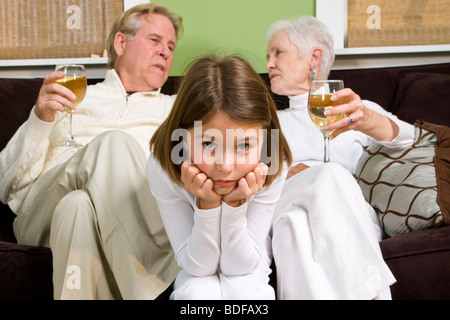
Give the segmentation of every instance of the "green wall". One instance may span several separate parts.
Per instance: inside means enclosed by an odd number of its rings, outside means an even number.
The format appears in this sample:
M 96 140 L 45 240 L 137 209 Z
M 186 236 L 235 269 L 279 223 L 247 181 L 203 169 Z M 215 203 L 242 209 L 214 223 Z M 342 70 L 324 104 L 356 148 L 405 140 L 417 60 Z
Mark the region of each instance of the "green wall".
M 266 46 L 265 35 L 268 28 L 272 23 L 280 19 L 289 19 L 304 15 L 315 15 L 315 0 L 158 0 L 171 10 L 183 17 L 184 33 L 178 44 L 174 57 L 174 61 L 172 66 L 171 75 L 182 75 L 187 64 L 197 57 L 209 53 L 213 53 L 221 55 L 225 54 L 238 53 L 249 61 L 258 73 L 266 72 L 265 68 L 266 58 Z

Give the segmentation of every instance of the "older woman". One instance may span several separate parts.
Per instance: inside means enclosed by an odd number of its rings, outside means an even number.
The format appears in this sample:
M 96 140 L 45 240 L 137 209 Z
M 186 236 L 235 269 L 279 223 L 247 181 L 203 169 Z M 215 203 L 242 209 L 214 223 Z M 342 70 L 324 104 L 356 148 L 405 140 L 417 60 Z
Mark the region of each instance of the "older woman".
M 389 286 L 396 281 L 382 258 L 378 242 L 381 238 L 381 233 L 375 213 L 365 200 L 352 175 L 363 152 L 374 140 L 388 147 L 406 147 L 412 144 L 414 137 L 414 127 L 398 119 L 373 102 L 362 100 L 350 88 L 336 92 L 333 99 L 347 102 L 328 111 L 330 115 L 344 113 L 348 115 L 324 130 L 336 129 L 331 137 L 331 163 L 323 164 L 323 135 L 314 125 L 308 115 L 307 102 L 311 73 L 319 79 L 326 79 L 334 61 L 333 40 L 325 26 L 314 17 L 302 17 L 293 21 L 277 21 L 267 31 L 268 50 L 266 67 L 269 73 L 272 92 L 290 97 L 290 108 L 279 112 L 280 123 L 293 154 L 293 162 L 273 224 L 273 244 L 274 256 L 277 267 L 278 294 L 281 299 L 353 299 L 390 298 Z

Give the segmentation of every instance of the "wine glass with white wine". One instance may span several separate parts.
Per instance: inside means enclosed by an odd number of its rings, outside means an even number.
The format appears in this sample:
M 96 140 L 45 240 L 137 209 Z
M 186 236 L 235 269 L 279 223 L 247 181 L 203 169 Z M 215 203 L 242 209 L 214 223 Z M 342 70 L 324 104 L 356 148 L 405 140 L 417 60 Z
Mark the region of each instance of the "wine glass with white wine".
M 64 86 L 73 92 L 76 96 L 74 103 L 77 106 L 79 106 L 83 100 L 86 94 L 87 86 L 87 82 L 85 69 L 84 65 L 74 65 L 66 64 L 64 65 L 57 65 L 55 71 L 65 73 L 65 77 L 57 80 L 56 83 L 60 84 Z M 69 135 L 65 139 L 59 146 L 72 147 L 81 147 L 82 145 L 76 142 L 73 137 L 72 130 L 72 122 L 73 110 L 65 107 L 69 121 Z
M 308 109 L 309 115 L 316 127 L 320 129 L 324 137 L 324 162 L 330 162 L 329 145 L 329 137 L 334 130 L 328 131 L 323 130 L 324 126 L 334 123 L 343 118 L 343 114 L 328 116 L 324 115 L 325 111 L 342 103 L 338 101 L 332 101 L 331 97 L 335 92 L 344 89 L 344 84 L 342 80 L 312 80 L 310 83 L 310 89 L 308 99 Z

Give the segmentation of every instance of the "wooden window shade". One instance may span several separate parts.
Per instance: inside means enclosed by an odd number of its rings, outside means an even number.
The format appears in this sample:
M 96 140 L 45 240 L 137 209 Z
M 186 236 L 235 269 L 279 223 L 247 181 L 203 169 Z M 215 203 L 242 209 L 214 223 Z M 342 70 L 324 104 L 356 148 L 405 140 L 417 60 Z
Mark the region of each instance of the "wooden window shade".
M 445 0 L 348 0 L 348 18 L 347 47 L 399 46 L 417 45 L 450 44 L 450 1 Z
M 103 56 L 107 38 L 113 22 L 123 11 L 123 0 L 118 0 L 0 0 L 0 59 L 35 59 L 91 57 L 91 55 Z

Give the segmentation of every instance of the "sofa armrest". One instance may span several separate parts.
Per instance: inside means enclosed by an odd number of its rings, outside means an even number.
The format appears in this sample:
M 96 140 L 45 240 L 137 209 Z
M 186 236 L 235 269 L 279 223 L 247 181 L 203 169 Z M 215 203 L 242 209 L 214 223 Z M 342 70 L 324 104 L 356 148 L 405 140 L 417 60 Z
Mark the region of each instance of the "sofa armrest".
M 450 274 L 447 269 L 450 265 L 450 226 L 441 227 L 408 233 L 384 240 L 380 242 L 381 249 L 385 260 L 398 282 L 391 287 L 392 295 L 393 299 L 402 300 L 431 300 L 450 299 Z
M 27 299 L 49 300 L 53 299 L 52 272 L 52 254 L 49 248 L 21 245 L 14 243 L 0 241 L 0 284 L 1 288 L 0 293 L 0 300 L 22 300 Z
M 16 239 L 13 233 L 13 222 L 16 216 L 15 215 L 10 209 L 9 206 L 4 204 L 0 203 L 0 241 L 2 241 L 16 243 Z

